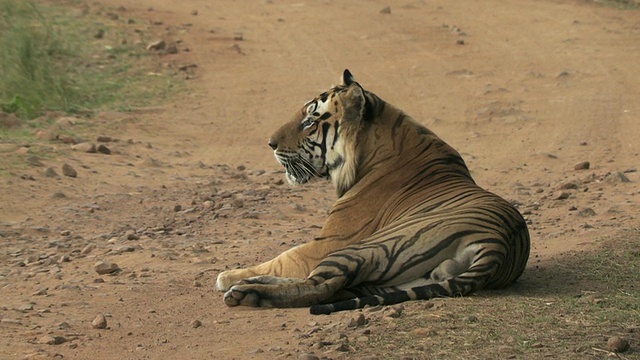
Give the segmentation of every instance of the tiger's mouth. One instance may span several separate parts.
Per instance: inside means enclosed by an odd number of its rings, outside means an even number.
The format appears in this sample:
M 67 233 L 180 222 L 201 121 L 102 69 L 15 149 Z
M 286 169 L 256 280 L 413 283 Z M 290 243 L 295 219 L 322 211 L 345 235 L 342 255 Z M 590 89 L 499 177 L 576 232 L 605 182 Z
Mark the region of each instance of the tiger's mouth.
M 322 166 L 324 170 L 319 170 L 308 160 L 298 155 L 291 157 L 287 157 L 277 154 L 275 154 L 277 161 L 285 168 L 287 181 L 292 185 L 299 184 L 303 184 L 308 182 L 314 178 L 321 178 L 329 176 L 326 170 L 326 167 Z

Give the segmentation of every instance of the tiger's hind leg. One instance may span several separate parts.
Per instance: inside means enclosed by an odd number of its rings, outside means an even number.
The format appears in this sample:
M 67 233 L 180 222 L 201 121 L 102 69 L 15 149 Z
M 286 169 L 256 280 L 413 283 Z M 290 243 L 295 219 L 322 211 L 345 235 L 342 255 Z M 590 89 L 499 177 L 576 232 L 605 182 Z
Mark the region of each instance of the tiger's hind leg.
M 327 315 L 337 311 L 352 310 L 367 306 L 386 305 L 391 305 L 407 301 L 418 300 L 426 300 L 441 297 L 466 296 L 485 286 L 498 270 L 500 265 L 496 263 L 477 262 L 468 268 L 459 262 L 449 259 L 444 261 L 432 271 L 430 277 L 419 278 L 396 287 L 398 291 L 377 294 L 324 304 L 310 306 L 310 313 L 316 315 L 323 314 Z

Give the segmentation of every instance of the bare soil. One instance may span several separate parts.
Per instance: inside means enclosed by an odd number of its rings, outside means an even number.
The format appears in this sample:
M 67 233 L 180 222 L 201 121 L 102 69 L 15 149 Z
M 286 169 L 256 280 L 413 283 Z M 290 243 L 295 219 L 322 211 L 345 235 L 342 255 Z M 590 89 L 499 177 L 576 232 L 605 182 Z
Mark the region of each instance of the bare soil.
M 414 116 L 461 152 L 478 183 L 517 204 L 530 223 L 533 249 L 527 273 L 513 291 L 478 294 L 479 316 L 501 314 L 503 304 L 530 296 L 545 298 L 546 277 L 555 274 L 553 284 L 570 284 L 576 273 L 563 271 L 567 257 L 598 249 L 609 238 L 637 236 L 638 219 L 640 146 L 640 12 L 576 1 L 400 1 L 381 12 L 390 3 L 376 0 L 363 2 L 321 1 L 102 0 L 89 4 L 88 11 L 98 14 L 118 13 L 121 26 L 144 29 L 146 36 L 177 42 L 178 53 L 158 55 L 159 68 L 197 64 L 175 74 L 189 77 L 186 88 L 165 106 L 120 113 L 104 113 L 69 126 L 98 145 L 97 136 L 104 136 L 111 155 L 72 151 L 67 143 L 42 141 L 49 155 L 19 166 L 12 165 L 0 178 L 0 358 L 234 359 L 294 357 L 306 352 L 329 358 L 362 358 L 384 353 L 405 354 L 397 346 L 376 350 L 373 338 L 397 329 L 389 312 L 372 330 L 347 333 L 361 347 L 342 346 L 340 335 L 357 312 L 312 318 L 306 309 L 265 309 L 227 308 L 215 288 L 215 278 L 221 270 L 255 264 L 314 237 L 334 199 L 334 192 L 325 181 L 303 187 L 289 188 L 267 144 L 268 136 L 307 100 L 337 82 L 343 69 L 348 67 L 363 86 Z M 423 314 L 425 324 L 447 319 L 459 298 L 412 304 L 404 313 Z M 99 275 L 93 266 L 99 261 L 116 263 L 121 270 L 115 275 Z M 31 150 L 2 143 L 3 163 Z M 106 316 L 106 329 L 95 329 L 91 323 L 98 314 Z M 426 327 L 418 336 L 435 338 L 443 332 Z M 62 174 L 63 163 L 78 171 L 75 179 Z M 468 348 L 447 358 L 475 358 Z M 501 355 L 521 354 L 508 338 L 503 346 L 516 348 Z M 45 177 L 47 167 L 55 168 L 58 177 Z M 636 334 L 631 336 L 631 348 L 640 346 Z M 587 161 L 589 168 L 576 170 L 575 164 Z M 493 299 L 502 298 L 501 306 L 493 307 Z M 143 22 L 127 24 L 129 17 Z

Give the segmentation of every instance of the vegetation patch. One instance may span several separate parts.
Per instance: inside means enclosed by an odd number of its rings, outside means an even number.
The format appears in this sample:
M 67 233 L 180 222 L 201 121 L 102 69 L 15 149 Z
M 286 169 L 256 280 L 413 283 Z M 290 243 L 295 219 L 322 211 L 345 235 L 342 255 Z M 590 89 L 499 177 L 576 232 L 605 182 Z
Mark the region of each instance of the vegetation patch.
M 0 111 L 10 113 L 25 121 L 37 118 L 49 111 L 61 111 L 68 114 L 91 115 L 94 111 L 109 110 L 121 110 L 161 103 L 171 91 L 177 81 L 158 70 L 157 55 L 145 50 L 143 36 L 139 22 L 132 19 L 123 19 L 115 13 L 109 13 L 104 10 L 95 11 L 78 2 L 44 3 L 27 0 L 0 0 Z

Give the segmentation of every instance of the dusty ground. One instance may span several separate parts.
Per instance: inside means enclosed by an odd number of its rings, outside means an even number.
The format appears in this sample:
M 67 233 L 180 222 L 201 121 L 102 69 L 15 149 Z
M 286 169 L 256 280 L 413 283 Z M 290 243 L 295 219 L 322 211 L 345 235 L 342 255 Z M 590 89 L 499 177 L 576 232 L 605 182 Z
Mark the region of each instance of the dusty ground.
M 339 327 L 354 314 L 313 317 L 305 309 L 265 310 L 227 308 L 214 288 L 216 275 L 223 269 L 254 264 L 315 236 L 334 198 L 333 192 L 325 182 L 290 189 L 266 142 L 269 135 L 307 100 L 337 81 L 343 68 L 349 68 L 364 87 L 402 108 L 461 151 L 478 183 L 518 204 L 530 223 L 533 246 L 529 269 L 555 267 L 558 254 L 599 248 L 600 241 L 638 226 L 640 140 L 640 13 L 576 1 L 398 1 L 391 6 L 390 13 L 379 13 L 389 2 L 292 1 L 112 0 L 90 4 L 91 11 L 118 11 L 123 27 L 129 17 L 157 23 L 148 29 L 155 34 L 181 40 L 178 53 L 163 56 L 159 62 L 181 65 L 194 64 L 186 89 L 165 106 L 126 113 L 104 113 L 78 131 L 90 139 L 109 135 L 111 155 L 67 151 L 70 145 L 57 142 L 45 143 L 53 155 L 37 163 L 4 173 L 0 179 L 0 317 L 0 358 L 112 358 L 125 359 L 297 357 L 303 351 L 338 359 L 359 356 L 333 347 L 315 347 L 303 337 L 321 327 Z M 123 271 L 114 276 L 96 274 L 94 264 L 99 261 L 115 262 Z M 91 323 L 98 314 L 106 315 L 108 330 L 93 329 Z M 18 151 L 29 151 L 13 144 L 2 144 L 3 160 Z M 44 335 L 61 336 L 66 342 L 55 346 L 40 343 Z M 78 170 L 76 179 L 61 175 L 65 162 Z M 60 177 L 45 177 L 46 167 L 55 168 Z M 575 164 L 588 160 L 590 169 L 575 170 Z

